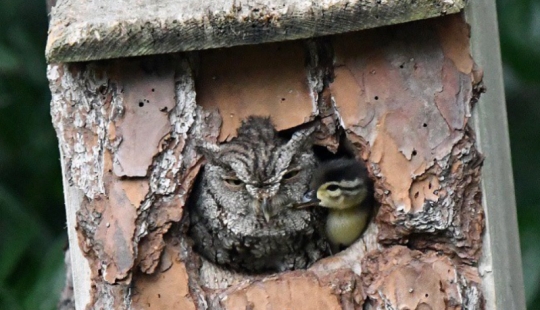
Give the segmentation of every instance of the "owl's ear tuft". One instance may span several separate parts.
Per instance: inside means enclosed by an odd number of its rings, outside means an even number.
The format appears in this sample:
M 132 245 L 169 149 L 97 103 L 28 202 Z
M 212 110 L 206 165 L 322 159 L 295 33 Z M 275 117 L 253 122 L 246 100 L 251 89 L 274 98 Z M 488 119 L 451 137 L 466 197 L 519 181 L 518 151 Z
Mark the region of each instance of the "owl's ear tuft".
M 305 146 L 310 145 L 313 133 L 317 130 L 317 126 L 316 124 L 312 124 L 307 127 L 299 130 L 294 133 L 291 138 L 287 143 L 285 147 L 285 149 L 291 150 L 296 150 L 303 149 Z
M 281 147 L 280 154 L 278 159 L 277 168 L 278 170 L 282 170 L 289 166 L 292 159 L 295 155 L 302 151 L 306 151 L 311 146 L 312 138 L 312 134 L 316 131 L 317 127 L 315 124 L 310 124 L 306 127 L 298 130 L 294 133 L 289 141 Z
M 219 145 L 218 145 L 204 140 L 200 140 L 196 142 L 196 151 L 204 156 L 208 161 L 212 161 L 216 159 L 217 155 L 220 153 L 221 149 Z

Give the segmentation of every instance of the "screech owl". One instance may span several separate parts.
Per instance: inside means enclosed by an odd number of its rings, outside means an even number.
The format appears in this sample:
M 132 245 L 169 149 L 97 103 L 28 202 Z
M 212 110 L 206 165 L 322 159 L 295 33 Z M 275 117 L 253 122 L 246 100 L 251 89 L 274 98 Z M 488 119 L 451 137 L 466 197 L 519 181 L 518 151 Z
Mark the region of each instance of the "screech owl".
M 326 255 L 328 247 L 321 231 L 324 229 L 324 215 L 320 209 L 296 209 L 291 206 L 302 200 L 302 196 L 307 190 L 316 162 L 310 143 L 313 127 L 296 131 L 288 141 L 279 136 L 270 119 L 261 117 L 250 117 L 243 121 L 237 132 L 237 137 L 226 143 L 219 145 L 208 143 L 201 143 L 199 150 L 206 158 L 207 162 L 200 174 L 189 205 L 191 223 L 189 233 L 194 242 L 194 249 L 208 260 L 221 266 L 241 272 L 252 273 L 273 272 L 304 268 Z

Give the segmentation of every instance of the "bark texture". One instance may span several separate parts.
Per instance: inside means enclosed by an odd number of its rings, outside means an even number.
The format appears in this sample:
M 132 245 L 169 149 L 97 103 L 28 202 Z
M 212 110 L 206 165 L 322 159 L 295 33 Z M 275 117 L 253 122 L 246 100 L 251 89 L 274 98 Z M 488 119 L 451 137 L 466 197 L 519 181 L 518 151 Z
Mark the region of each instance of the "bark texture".
M 468 124 L 471 109 L 481 90 L 481 73 L 470 56 L 468 27 L 460 14 L 447 17 L 312 40 L 239 47 L 184 54 L 73 64 L 56 64 L 49 67 L 48 74 L 53 97 L 51 106 L 53 119 L 64 158 L 64 171 L 70 183 L 85 194 L 83 205 L 67 207 L 78 209 L 77 226 L 79 245 L 91 266 L 91 308 L 178 309 L 359 309 L 363 307 L 381 309 L 483 309 L 481 281 L 476 266 L 481 253 L 484 222 L 479 186 L 482 158 L 475 146 L 475 137 Z M 192 251 L 190 241 L 185 235 L 187 225 L 184 207 L 202 160 L 194 150 L 195 139 L 225 141 L 234 135 L 241 119 L 252 114 L 271 116 L 279 130 L 289 129 L 309 121 L 321 123 L 316 142 L 332 151 L 338 148 L 340 132 L 344 132 L 352 152 L 367 162 L 380 207 L 361 239 L 344 251 L 318 262 L 309 269 L 262 276 L 249 276 L 225 271 L 201 259 Z

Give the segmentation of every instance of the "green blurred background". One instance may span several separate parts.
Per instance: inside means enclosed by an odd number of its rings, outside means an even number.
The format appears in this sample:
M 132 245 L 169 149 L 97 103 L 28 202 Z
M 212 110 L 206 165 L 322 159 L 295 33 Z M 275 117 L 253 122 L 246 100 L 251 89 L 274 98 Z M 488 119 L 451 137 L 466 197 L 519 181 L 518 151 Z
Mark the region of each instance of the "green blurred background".
M 47 18 L 45 0 L 1 0 L 0 6 L 0 309 L 54 309 L 64 281 L 62 248 L 66 245 L 66 236 L 59 157 L 55 135 L 50 121 L 49 106 L 50 96 L 45 73 L 44 53 L 47 28 Z M 527 303 L 530 309 L 539 308 L 540 300 L 540 216 L 536 213 L 540 206 L 540 91 L 540 0 L 498 0 L 499 21 L 504 65 L 507 102 L 520 230 Z

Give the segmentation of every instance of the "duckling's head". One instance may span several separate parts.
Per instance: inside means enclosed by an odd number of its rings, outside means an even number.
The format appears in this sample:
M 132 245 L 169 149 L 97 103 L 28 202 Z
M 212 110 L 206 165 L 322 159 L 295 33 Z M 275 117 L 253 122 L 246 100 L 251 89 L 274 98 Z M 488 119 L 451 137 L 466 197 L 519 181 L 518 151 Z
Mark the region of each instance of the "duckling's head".
M 315 171 L 310 187 L 311 191 L 306 194 L 304 200 L 317 199 L 320 206 L 333 209 L 347 209 L 359 206 L 366 198 L 369 194 L 371 186 L 371 180 L 369 179 L 367 171 L 363 163 L 354 159 L 339 159 L 331 161 L 323 162 Z

